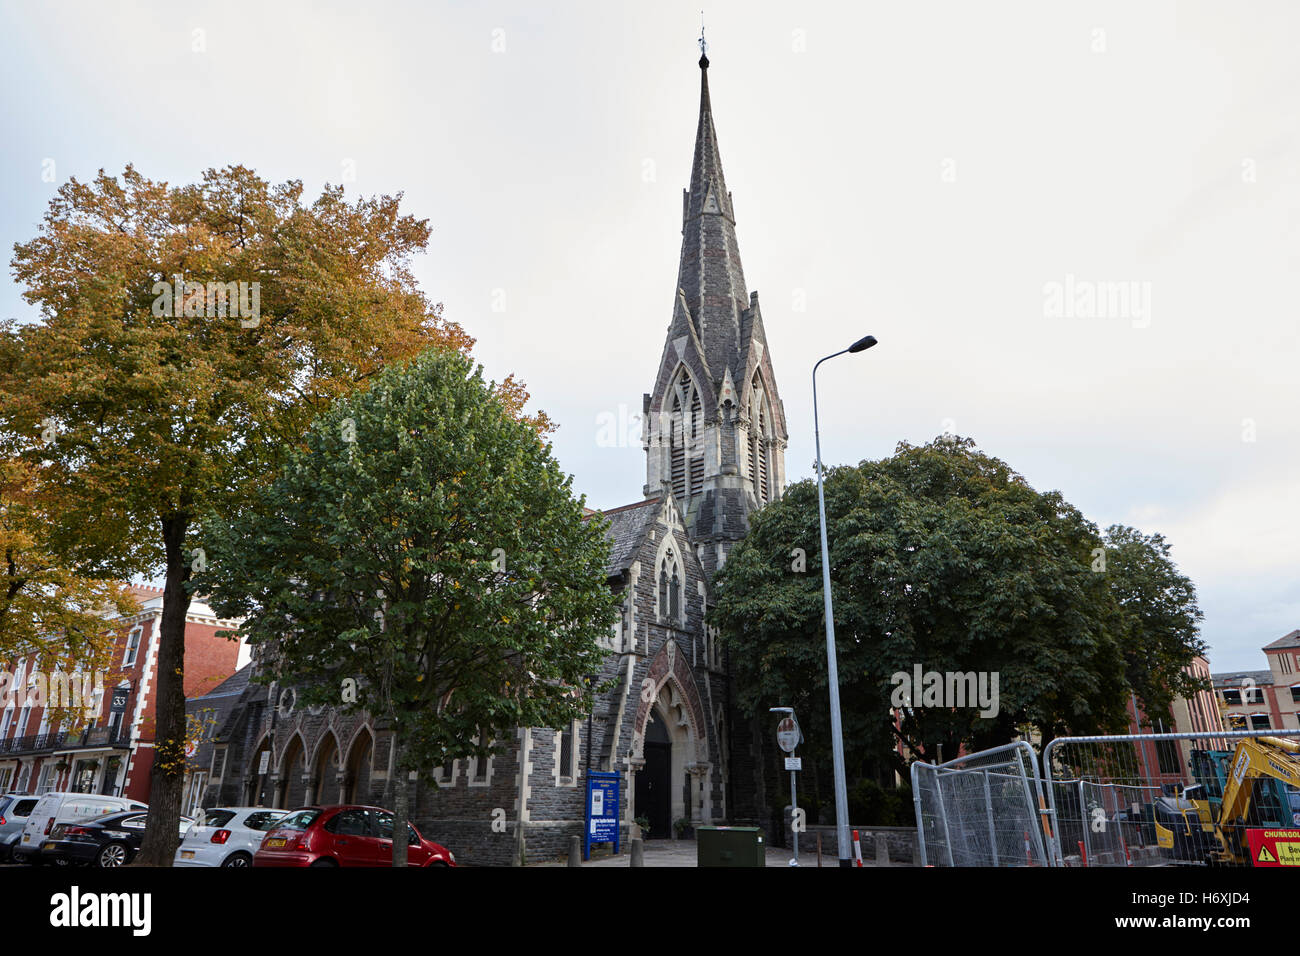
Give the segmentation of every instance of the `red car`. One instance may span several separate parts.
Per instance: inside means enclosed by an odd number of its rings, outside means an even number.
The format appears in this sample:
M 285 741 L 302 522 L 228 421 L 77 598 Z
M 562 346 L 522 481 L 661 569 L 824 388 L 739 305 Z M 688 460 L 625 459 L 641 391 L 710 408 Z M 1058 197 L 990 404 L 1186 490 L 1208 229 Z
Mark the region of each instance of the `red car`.
M 306 807 L 290 811 L 266 834 L 253 858 L 253 867 L 295 867 L 318 866 L 371 867 L 392 866 L 393 813 L 379 807 L 339 805 L 320 807 Z M 454 856 L 449 850 L 423 837 L 413 825 L 408 824 L 408 865 L 415 867 L 447 867 L 456 865 Z

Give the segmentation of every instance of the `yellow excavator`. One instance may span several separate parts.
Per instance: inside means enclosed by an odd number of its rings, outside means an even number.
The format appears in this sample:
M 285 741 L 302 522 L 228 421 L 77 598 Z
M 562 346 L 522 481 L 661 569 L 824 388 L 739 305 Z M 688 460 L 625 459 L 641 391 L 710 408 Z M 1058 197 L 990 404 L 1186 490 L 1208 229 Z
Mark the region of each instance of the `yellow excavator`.
M 1246 830 L 1251 827 L 1287 827 L 1293 825 L 1292 806 L 1295 789 L 1300 787 L 1300 742 L 1271 736 L 1240 739 L 1234 751 L 1194 750 L 1192 754 L 1195 783 L 1180 794 L 1158 799 L 1153 808 L 1157 843 L 1173 860 L 1221 865 L 1252 865 Z

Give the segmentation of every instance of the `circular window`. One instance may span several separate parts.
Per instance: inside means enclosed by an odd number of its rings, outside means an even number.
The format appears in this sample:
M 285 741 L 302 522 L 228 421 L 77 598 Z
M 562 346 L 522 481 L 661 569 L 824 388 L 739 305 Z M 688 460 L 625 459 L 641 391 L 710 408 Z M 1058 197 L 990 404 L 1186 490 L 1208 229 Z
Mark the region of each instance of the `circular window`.
M 292 688 L 284 688 L 281 692 L 278 699 L 277 708 L 280 717 L 284 718 L 288 718 L 293 712 L 296 701 L 296 694 Z

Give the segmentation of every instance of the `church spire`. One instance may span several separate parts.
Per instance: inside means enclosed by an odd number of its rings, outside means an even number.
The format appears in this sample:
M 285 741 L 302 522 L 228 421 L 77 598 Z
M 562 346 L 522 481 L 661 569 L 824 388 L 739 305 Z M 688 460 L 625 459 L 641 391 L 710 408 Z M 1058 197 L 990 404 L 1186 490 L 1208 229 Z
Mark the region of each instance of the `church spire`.
M 646 495 L 670 493 L 679 507 L 692 544 L 709 575 L 722 565 L 730 546 L 745 535 L 751 511 L 781 497 L 784 486 L 784 451 L 787 440 L 784 412 L 776 387 L 757 294 L 748 293 L 739 255 L 732 200 L 724 179 L 710 97 L 707 46 L 700 37 L 700 106 L 689 188 L 684 191 L 681 257 L 671 319 L 653 391 L 643 395 L 644 445 L 647 455 Z
M 689 187 L 683 196 L 683 235 L 678 282 L 695 330 L 704 345 L 707 361 L 720 379 L 724 368 L 734 363 L 739 351 L 741 318 L 749 303 L 735 232 L 735 219 L 732 199 L 726 187 L 712 112 L 708 79 L 709 58 L 701 35 L 701 90 L 699 116 Z

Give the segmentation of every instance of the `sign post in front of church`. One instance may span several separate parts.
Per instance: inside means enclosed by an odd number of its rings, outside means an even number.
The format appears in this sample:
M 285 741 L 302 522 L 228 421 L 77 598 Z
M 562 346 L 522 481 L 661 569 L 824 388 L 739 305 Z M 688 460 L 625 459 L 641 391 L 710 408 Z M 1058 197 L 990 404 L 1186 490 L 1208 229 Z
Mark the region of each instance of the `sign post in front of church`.
M 592 843 L 613 843 L 616 856 L 620 851 L 619 814 L 620 802 L 620 773 L 591 771 L 587 775 L 583 860 L 589 860 Z
M 798 866 L 798 835 L 802 825 L 800 820 L 797 799 L 796 772 L 801 769 L 801 759 L 792 755 L 802 740 L 801 732 L 792 708 L 784 707 L 770 708 L 771 712 L 788 714 L 778 723 L 777 736 L 778 744 L 787 755 L 785 759 L 785 768 L 790 771 L 791 801 L 791 825 L 793 844 L 793 856 L 790 862 L 790 866 Z

